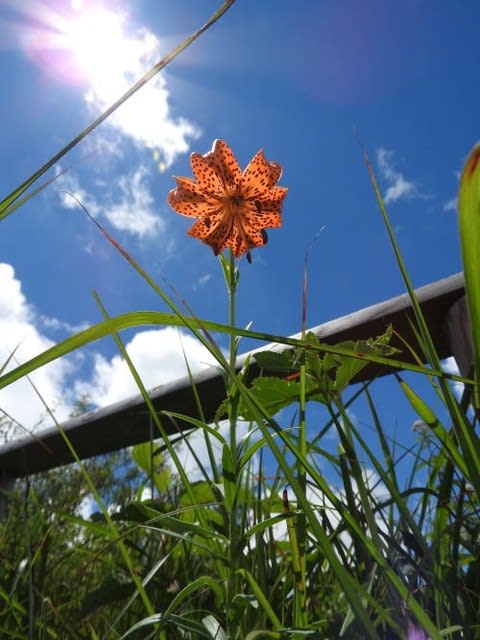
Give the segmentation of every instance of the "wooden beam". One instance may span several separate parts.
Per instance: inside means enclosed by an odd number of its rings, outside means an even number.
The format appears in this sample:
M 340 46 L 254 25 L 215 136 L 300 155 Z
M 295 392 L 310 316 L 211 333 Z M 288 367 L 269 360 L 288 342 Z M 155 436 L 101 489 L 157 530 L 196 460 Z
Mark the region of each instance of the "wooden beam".
M 81 459 L 113 451 L 145 441 L 158 434 L 152 431 L 151 418 L 140 395 L 66 421 L 62 426 L 63 432 Z M 413 317 L 409 296 L 405 294 L 318 326 L 312 329 L 326 344 L 334 344 L 347 340 L 367 339 L 382 334 L 390 324 L 421 356 L 420 348 L 408 323 Z M 6 477 L 13 478 L 40 472 L 73 462 L 71 453 L 58 429 L 51 427 L 25 439 L 13 441 L 0 448 L 0 470 Z M 431 332 L 439 357 L 444 358 L 452 354 L 449 335 L 444 323 L 449 309 L 464 296 L 463 274 L 458 274 L 418 289 L 416 293 Z M 185 378 L 154 388 L 149 394 L 157 411 L 176 411 L 185 415 L 198 417 L 194 397 L 189 379 Z M 212 420 L 219 405 L 226 395 L 222 375 L 213 368 L 195 376 L 195 382 L 207 420 Z M 375 365 L 368 365 L 354 382 L 389 374 L 393 369 Z M 162 418 L 166 432 L 172 434 L 192 427 L 187 423 L 174 424 Z M 402 349 L 401 360 L 412 361 L 409 353 L 403 349 L 400 342 L 394 339 L 393 344 Z M 269 345 L 277 351 L 286 348 L 279 345 Z M 245 355 L 239 358 L 239 366 L 245 361 Z

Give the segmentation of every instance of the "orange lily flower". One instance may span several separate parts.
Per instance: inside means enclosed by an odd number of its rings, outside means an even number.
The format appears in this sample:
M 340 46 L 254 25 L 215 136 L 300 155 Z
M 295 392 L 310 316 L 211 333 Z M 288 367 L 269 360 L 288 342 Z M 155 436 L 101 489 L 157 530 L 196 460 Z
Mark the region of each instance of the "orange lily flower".
M 266 228 L 278 228 L 282 225 L 281 208 L 288 189 L 284 187 L 275 186 L 282 173 L 281 165 L 266 160 L 263 151 L 259 150 L 252 159 L 243 173 L 230 147 L 223 140 L 216 140 L 210 152 L 204 155 L 191 153 L 191 166 L 196 180 L 183 177 L 176 177 L 177 187 L 169 192 L 168 201 L 171 207 L 181 215 L 198 218 L 194 225 L 189 229 L 188 234 L 201 240 L 212 247 L 216 256 L 230 246 L 237 259 L 246 252 L 250 262 L 250 249 L 265 245 L 267 241 Z

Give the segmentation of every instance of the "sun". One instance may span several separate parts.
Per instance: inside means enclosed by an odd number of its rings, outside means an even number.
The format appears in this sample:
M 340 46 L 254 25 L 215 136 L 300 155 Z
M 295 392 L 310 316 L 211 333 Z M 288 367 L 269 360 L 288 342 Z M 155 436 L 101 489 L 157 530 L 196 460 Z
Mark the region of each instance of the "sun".
M 96 92 L 100 92 L 106 100 L 113 99 L 122 93 L 126 88 L 126 75 L 137 72 L 132 61 L 136 59 L 131 54 L 134 41 L 125 34 L 125 14 L 115 12 L 102 8 L 95 8 L 87 11 L 78 10 L 76 16 L 66 24 L 62 36 L 64 51 L 71 57 L 72 73 L 78 78 L 83 78 L 86 84 Z
M 105 2 L 71 0 L 70 5 L 61 10 L 40 9 L 28 0 L 19 11 L 25 14 L 26 20 L 19 29 L 19 37 L 29 58 L 42 68 L 47 74 L 55 76 L 59 81 L 74 85 L 81 85 L 98 95 L 106 102 L 114 99 L 124 92 L 133 78 L 136 78 L 141 70 L 141 60 L 149 51 L 149 43 L 144 41 L 141 34 L 130 35 L 127 28 L 129 21 L 126 11 L 110 9 Z

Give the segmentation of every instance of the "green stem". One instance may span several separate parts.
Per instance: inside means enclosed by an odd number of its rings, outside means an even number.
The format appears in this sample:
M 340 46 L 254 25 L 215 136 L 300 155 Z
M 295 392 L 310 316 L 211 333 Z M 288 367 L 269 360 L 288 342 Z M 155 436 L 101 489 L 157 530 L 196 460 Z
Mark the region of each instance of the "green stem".
M 227 281 L 229 301 L 229 326 L 236 327 L 236 293 L 238 281 L 238 273 L 233 252 L 230 248 L 228 268 L 228 276 Z M 230 445 L 232 457 L 235 462 L 236 459 L 236 422 L 237 418 L 236 411 L 236 403 L 233 399 L 237 396 L 235 383 L 231 380 L 230 385 L 229 394 L 231 402 L 230 409 Z M 229 358 L 230 370 L 234 372 L 237 356 L 237 349 L 238 339 L 232 332 L 229 337 Z
M 228 522 L 229 552 L 229 576 L 227 584 L 227 595 L 226 620 L 227 636 L 232 639 L 238 632 L 238 624 L 234 610 L 233 601 L 240 589 L 239 567 L 239 531 L 237 521 L 237 502 L 236 498 L 239 481 L 236 434 L 238 411 L 238 388 L 235 378 L 230 377 L 227 390 L 228 398 L 229 438 L 230 456 L 232 463 L 230 471 L 233 477 L 227 478 L 224 471 L 225 492 L 231 493 L 227 488 L 227 483 L 234 483 L 234 498 L 226 503 Z M 236 296 L 239 272 L 235 262 L 234 251 L 230 249 L 228 261 L 222 255 L 221 260 L 228 292 L 229 310 L 229 326 L 234 327 L 236 323 Z M 229 337 L 229 365 L 231 371 L 235 371 L 238 341 L 237 336 L 231 333 Z
M 294 626 L 301 628 L 305 626 L 307 622 L 306 617 L 306 594 L 305 590 L 306 580 L 306 519 L 303 510 L 298 513 L 296 524 L 297 526 L 297 539 L 300 569 L 298 580 L 296 580 L 295 591 Z M 300 367 L 300 397 L 299 402 L 300 406 L 299 425 L 299 435 L 298 446 L 300 455 L 297 459 L 297 477 L 300 490 L 305 498 L 307 482 L 305 468 L 300 460 L 305 459 L 307 455 L 307 444 L 306 421 L 305 415 L 306 409 L 306 368 L 303 361 Z
M 302 629 L 307 623 L 306 604 L 306 519 L 304 511 L 299 511 L 296 523 L 296 533 L 298 550 L 299 574 L 295 584 L 294 611 L 294 625 Z M 304 349 L 301 356 L 300 371 L 299 426 L 298 447 L 300 455 L 296 462 L 298 483 L 302 496 L 306 498 L 307 479 L 305 466 L 300 461 L 306 459 L 307 455 L 306 397 L 306 369 L 305 362 L 306 354 Z M 307 281 L 308 271 L 307 267 L 308 249 L 305 256 L 303 280 L 302 319 L 302 341 L 305 340 L 307 321 L 307 296 L 308 288 Z

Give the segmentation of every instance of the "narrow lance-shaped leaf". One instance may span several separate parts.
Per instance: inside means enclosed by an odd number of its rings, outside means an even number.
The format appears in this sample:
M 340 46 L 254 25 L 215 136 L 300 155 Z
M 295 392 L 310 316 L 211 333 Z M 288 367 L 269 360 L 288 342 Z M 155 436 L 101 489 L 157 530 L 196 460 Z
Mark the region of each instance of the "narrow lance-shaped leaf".
M 468 306 L 470 314 L 474 356 L 474 374 L 475 382 L 474 401 L 476 408 L 480 408 L 480 399 L 478 390 L 480 379 L 480 144 L 477 144 L 470 153 L 464 167 L 460 181 L 459 196 L 459 227 L 461 250 L 465 280 L 465 286 Z

